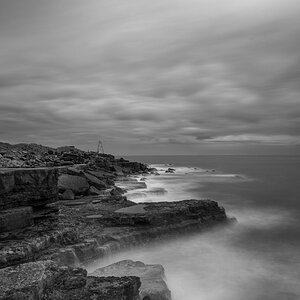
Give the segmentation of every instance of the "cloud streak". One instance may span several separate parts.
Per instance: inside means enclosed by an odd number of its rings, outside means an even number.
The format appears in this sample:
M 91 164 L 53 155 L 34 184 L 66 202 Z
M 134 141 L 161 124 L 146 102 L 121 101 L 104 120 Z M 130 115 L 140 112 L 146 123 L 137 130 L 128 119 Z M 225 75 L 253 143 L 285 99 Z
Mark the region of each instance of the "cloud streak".
M 150 146 L 167 153 L 177 144 L 176 153 L 201 153 L 204 144 L 214 145 L 222 151 L 220 145 L 252 143 L 258 145 L 286 145 L 286 149 L 299 146 L 300 126 L 300 55 L 299 51 L 300 5 L 298 1 L 268 0 L 230 0 L 225 3 L 214 0 L 160 1 L 154 4 L 144 0 L 130 0 L 125 2 L 92 0 L 87 2 L 65 0 L 61 1 L 29 0 L 25 1 L 5 0 L 0 2 L 0 37 L 1 41 L 0 64 L 0 131 L 2 140 L 13 142 L 28 141 L 56 145 L 68 143 L 90 149 L 100 137 L 108 144 L 112 152 L 121 153 L 131 150 L 124 144 L 141 145 L 138 151 L 151 154 Z

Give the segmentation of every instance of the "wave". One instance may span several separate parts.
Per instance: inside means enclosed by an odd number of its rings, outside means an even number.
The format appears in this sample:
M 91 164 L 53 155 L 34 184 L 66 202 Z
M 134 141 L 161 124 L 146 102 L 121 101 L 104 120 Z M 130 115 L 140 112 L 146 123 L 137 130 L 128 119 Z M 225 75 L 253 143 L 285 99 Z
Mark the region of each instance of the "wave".
M 172 300 L 241 300 L 271 300 L 275 299 L 290 300 L 300 299 L 300 288 L 298 281 L 300 274 L 298 250 L 290 243 L 285 243 L 281 241 L 285 234 L 289 234 L 289 226 L 297 226 L 297 222 L 291 212 L 285 210 L 259 206 L 259 199 L 254 204 L 241 197 L 234 198 L 230 188 L 233 184 L 245 184 L 257 180 L 243 174 L 225 173 L 219 170 L 160 164 L 150 166 L 157 169 L 160 175 L 138 176 L 135 181 L 146 183 L 146 188 L 128 190 L 127 197 L 134 202 L 169 201 L 176 201 L 186 199 L 196 199 L 207 198 L 207 184 L 214 190 L 210 194 L 220 194 L 221 204 L 225 206 L 227 213 L 238 218 L 238 223 L 233 227 L 214 230 L 199 234 L 183 237 L 173 241 L 140 248 L 113 256 L 106 261 L 101 262 L 97 267 L 123 259 L 141 260 L 146 263 L 159 263 L 165 266 L 169 287 L 172 291 Z M 228 195 L 223 194 L 217 190 L 219 186 L 228 186 Z M 175 168 L 174 173 L 166 173 L 167 168 Z

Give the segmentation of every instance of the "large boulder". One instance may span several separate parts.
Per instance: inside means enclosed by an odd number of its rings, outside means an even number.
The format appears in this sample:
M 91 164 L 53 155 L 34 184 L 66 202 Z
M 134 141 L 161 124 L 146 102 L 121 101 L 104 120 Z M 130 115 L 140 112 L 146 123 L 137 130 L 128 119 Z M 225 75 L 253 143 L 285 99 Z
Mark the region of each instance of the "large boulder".
M 89 195 L 103 195 L 103 192 L 98 190 L 96 187 L 92 186 L 90 186 L 89 191 L 88 190 Z
M 125 190 L 121 188 L 116 186 L 116 187 L 113 188 L 110 193 L 111 195 L 117 197 L 121 196 L 127 192 Z
M 107 187 L 105 183 L 95 176 L 92 175 L 88 173 L 84 173 L 84 175 L 88 181 L 90 185 L 94 186 L 95 187 L 100 190 L 102 189 L 106 189 L 106 187 Z
M 122 167 L 114 165 L 114 166 L 111 167 L 111 170 L 115 172 L 118 176 L 120 176 L 124 175 Z
M 73 200 L 75 199 L 75 195 L 72 190 L 68 189 L 64 191 L 62 195 L 62 199 L 65 200 Z
M 85 194 L 89 189 L 90 186 L 89 185 L 87 179 L 83 177 L 65 174 L 63 174 L 59 176 L 58 181 L 58 186 L 59 190 L 63 192 L 68 189 L 73 191 L 75 195 Z
M 140 278 L 141 282 L 140 295 L 140 299 L 161 300 L 171 300 L 171 293 L 166 284 L 164 280 L 164 268 L 160 265 L 147 265 L 142 262 L 138 261 L 135 262 L 131 260 L 125 260 L 115 263 L 103 268 L 98 269 L 91 274 L 93 276 L 114 276 L 118 277 L 129 276 L 136 276 Z
M 53 262 L 49 261 L 40 261 L 38 262 L 22 264 L 14 267 L 9 267 L 4 269 L 0 269 L 0 299 L 7 300 L 19 300 L 23 299 L 30 300 L 37 300 L 42 298 L 46 286 L 52 282 L 54 278 L 54 273 L 51 269 L 56 266 Z
M 138 277 L 124 277 L 120 278 L 112 277 L 88 277 L 86 270 L 79 268 L 71 268 L 58 265 L 51 261 L 37 261 L 3 269 L 0 270 L 0 300 L 76 300 L 138 300 L 140 281 Z

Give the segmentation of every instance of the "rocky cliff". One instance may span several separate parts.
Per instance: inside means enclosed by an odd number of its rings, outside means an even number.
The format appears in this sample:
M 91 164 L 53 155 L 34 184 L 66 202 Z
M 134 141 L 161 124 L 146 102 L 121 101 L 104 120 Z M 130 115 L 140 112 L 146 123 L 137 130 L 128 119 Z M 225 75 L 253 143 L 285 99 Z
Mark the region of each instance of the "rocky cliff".
M 157 172 L 143 164 L 115 158 L 111 155 L 82 151 L 72 147 L 64 147 L 56 149 L 45 148 L 38 146 L 21 146 L 12 149 L 5 145 L 10 149 L 1 153 L 4 163 L 10 160 L 9 166 L 17 161 L 26 162 L 26 168 L 0 168 L 0 299 L 60 300 L 65 299 L 137 299 L 140 282 L 138 277 L 129 277 L 124 275 L 135 275 L 140 277 L 144 283 L 141 291 L 145 290 L 146 279 L 140 274 L 152 267 L 139 264 L 131 267 L 129 262 L 116 277 L 109 277 L 117 274 L 106 272 L 107 277 L 89 277 L 84 270 L 76 268 L 125 248 L 180 234 L 203 230 L 207 227 L 230 222 L 223 208 L 216 202 L 208 200 L 188 200 L 176 202 L 142 203 L 137 205 L 126 198 L 123 189 L 115 185 L 116 180 L 127 182 L 126 189 L 146 188 L 146 182 L 129 179 L 128 175 L 137 174 L 147 175 Z M 157 287 L 161 287 L 159 299 L 169 299 L 168 291 L 161 280 Z M 142 299 L 157 299 L 149 294 L 141 293 Z M 33 164 L 38 168 L 27 168 Z M 39 150 L 29 151 L 34 148 Z M 131 272 L 125 272 L 131 268 Z
M 19 168 L 21 169 L 0 169 L 0 210 L 24 206 L 42 206 L 46 204 L 54 202 L 57 200 L 58 190 L 57 184 L 58 178 L 58 170 L 54 168 L 39 168 L 25 169 Z

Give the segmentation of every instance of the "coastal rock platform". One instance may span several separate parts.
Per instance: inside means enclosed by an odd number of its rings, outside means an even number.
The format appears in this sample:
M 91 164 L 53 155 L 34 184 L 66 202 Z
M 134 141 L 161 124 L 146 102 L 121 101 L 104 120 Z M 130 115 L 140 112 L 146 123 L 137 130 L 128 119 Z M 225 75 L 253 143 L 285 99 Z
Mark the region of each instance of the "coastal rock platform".
M 0 299 L 13 300 L 27 299 L 38 300 L 120 299 L 125 300 L 170 299 L 170 294 L 163 279 L 163 269 L 160 265 L 149 266 L 139 262 L 126 261 L 105 269 L 105 277 L 87 276 L 86 271 L 81 268 L 114 252 L 155 241 L 193 232 L 198 232 L 212 226 L 230 223 L 223 208 L 216 201 L 192 199 L 174 202 L 144 203 L 137 204 L 126 199 L 124 187 L 120 186 L 122 181 L 127 190 L 142 189 L 147 187 L 145 180 L 140 182 L 128 175 L 146 176 L 153 171 L 143 164 L 115 158 L 111 155 L 87 152 L 72 148 L 62 149 L 45 149 L 37 146 L 41 153 L 28 155 L 21 150 L 6 154 L 3 164 L 9 166 L 18 159 L 26 162 L 26 167 L 33 164 L 37 168 L 12 168 L 0 169 L 0 260 Z M 139 292 L 140 282 L 141 277 L 142 286 Z

